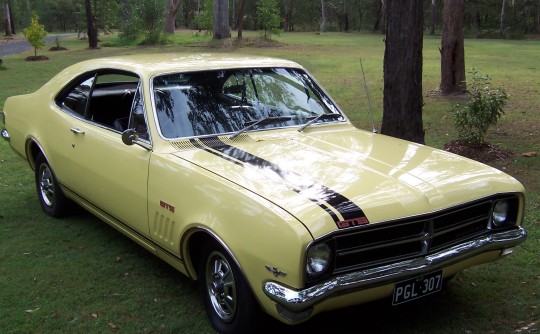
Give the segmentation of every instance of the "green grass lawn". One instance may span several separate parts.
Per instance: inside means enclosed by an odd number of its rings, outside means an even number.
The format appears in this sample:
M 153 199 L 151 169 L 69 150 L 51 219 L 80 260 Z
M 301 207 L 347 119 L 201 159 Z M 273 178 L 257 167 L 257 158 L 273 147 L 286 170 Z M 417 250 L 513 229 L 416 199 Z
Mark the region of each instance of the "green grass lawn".
M 62 220 L 52 219 L 41 212 L 35 193 L 33 173 L 24 161 L 11 150 L 6 142 L 0 141 L 0 333 L 212 333 L 195 283 L 184 277 L 169 266 L 89 214 L 81 212 Z M 457 275 L 440 294 L 395 308 L 386 300 L 319 315 L 306 324 L 289 328 L 276 322 L 261 323 L 261 332 L 296 333 L 300 332 L 367 333 L 537 333 L 540 326 L 540 156 L 524 157 L 523 153 L 540 151 L 540 40 L 466 40 L 465 45 L 467 71 L 475 67 L 482 74 L 490 74 L 494 86 L 503 86 L 510 95 L 503 118 L 488 131 L 487 141 L 514 152 L 512 159 L 491 164 L 519 179 L 527 187 L 528 197 L 525 225 L 530 237 L 514 254 L 496 263 L 475 267 Z M 68 51 L 52 52 L 44 50 L 37 52 L 50 58 L 46 61 L 26 62 L 25 57 L 34 53 L 4 57 L 0 78 L 0 111 L 8 96 L 32 92 L 66 66 L 85 59 L 115 55 L 154 52 L 228 52 L 277 56 L 294 60 L 305 66 L 334 98 L 358 128 L 372 130 L 365 83 L 369 92 L 375 125 L 379 130 L 382 118 L 384 41 L 382 35 L 349 33 L 288 33 L 274 38 L 274 43 L 255 41 L 256 33 L 244 32 L 254 42 L 201 45 L 209 38 L 187 30 L 176 34 L 166 46 L 119 46 L 88 50 L 87 42 L 74 39 L 61 41 Z M 441 148 L 446 142 L 457 139 L 452 124 L 452 106 L 462 100 L 441 98 L 434 94 L 440 81 L 440 38 L 425 36 L 423 53 L 424 123 L 427 145 Z M 114 45 L 117 41 L 114 36 L 101 36 L 102 45 Z M 366 83 L 362 79 L 360 58 L 363 64 Z

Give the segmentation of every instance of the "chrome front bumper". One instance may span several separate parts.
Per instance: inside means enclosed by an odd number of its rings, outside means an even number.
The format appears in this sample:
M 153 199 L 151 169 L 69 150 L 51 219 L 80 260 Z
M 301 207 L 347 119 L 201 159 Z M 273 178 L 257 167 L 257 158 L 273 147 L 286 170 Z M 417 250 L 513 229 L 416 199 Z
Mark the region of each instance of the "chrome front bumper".
M 295 290 L 275 282 L 268 282 L 264 284 L 263 289 L 266 295 L 277 304 L 278 313 L 287 320 L 295 322 L 304 320 L 310 317 L 313 306 L 334 295 L 352 291 L 356 291 L 387 284 L 392 284 L 410 277 L 424 274 L 437 269 L 443 268 L 488 251 L 508 249 L 524 242 L 528 236 L 524 228 L 520 227 L 514 230 L 496 233 L 469 241 L 421 258 L 413 259 L 374 268 L 367 269 L 340 275 L 315 286 L 301 290 Z

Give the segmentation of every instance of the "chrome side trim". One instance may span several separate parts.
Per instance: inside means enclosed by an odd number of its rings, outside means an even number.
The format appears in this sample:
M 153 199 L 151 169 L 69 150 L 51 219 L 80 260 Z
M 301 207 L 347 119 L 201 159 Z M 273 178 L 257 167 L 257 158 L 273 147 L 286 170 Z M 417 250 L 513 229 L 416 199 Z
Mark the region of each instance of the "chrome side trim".
M 263 286 L 263 290 L 270 299 L 276 302 L 278 311 L 282 317 L 292 321 L 298 321 L 303 320 L 304 315 L 311 313 L 306 311 L 331 296 L 340 293 L 388 284 L 413 276 L 426 273 L 436 268 L 443 268 L 484 252 L 495 250 L 503 250 L 523 243 L 527 237 L 527 233 L 524 228 L 520 227 L 513 230 L 496 233 L 471 240 L 427 256 L 345 274 L 332 278 L 317 285 L 301 290 L 296 290 L 272 281 L 266 282 Z

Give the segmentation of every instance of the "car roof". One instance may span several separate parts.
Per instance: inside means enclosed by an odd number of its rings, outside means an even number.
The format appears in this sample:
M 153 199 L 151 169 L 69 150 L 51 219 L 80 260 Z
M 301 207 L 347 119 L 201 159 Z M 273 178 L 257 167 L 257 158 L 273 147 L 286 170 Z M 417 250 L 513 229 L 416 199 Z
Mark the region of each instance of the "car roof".
M 71 71 L 75 69 L 80 72 L 85 72 L 100 69 L 116 69 L 134 72 L 147 77 L 158 74 L 175 72 L 243 68 L 266 67 L 285 67 L 302 68 L 300 65 L 292 61 L 272 57 L 245 55 L 226 53 L 159 53 L 155 54 L 147 54 L 127 55 L 112 57 L 92 59 L 78 63 L 72 66 Z

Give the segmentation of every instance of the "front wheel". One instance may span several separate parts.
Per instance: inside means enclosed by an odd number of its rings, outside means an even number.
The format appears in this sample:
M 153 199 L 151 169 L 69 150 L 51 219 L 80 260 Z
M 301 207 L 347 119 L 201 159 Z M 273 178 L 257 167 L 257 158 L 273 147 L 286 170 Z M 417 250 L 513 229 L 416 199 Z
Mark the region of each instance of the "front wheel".
M 35 179 L 38 198 L 43 211 L 48 215 L 55 217 L 61 217 L 67 214 L 69 205 L 69 201 L 64 195 L 48 162 L 41 152 L 36 158 Z
M 253 332 L 255 325 L 260 318 L 261 312 L 249 286 L 230 255 L 221 247 L 214 243 L 207 243 L 203 249 L 199 264 L 199 278 L 204 301 L 205 308 L 212 326 L 220 333 L 248 333 Z

